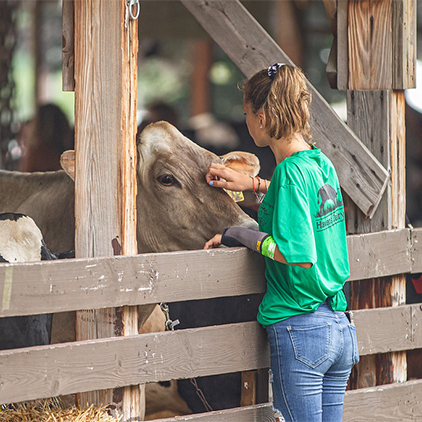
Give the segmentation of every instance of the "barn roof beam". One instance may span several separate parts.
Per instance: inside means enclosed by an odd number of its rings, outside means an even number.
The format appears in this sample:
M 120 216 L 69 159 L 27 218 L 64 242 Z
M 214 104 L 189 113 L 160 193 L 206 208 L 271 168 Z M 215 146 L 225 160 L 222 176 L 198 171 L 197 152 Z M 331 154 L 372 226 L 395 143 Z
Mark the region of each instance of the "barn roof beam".
M 352 131 L 339 117 L 314 87 L 308 83 L 313 98 L 311 106 L 311 125 L 313 137 L 317 144 L 333 162 L 338 173 L 341 185 L 347 194 L 367 217 L 373 216 L 381 199 L 389 179 L 389 173 Z M 293 63 L 290 59 L 262 27 L 238 0 L 180 0 L 216 42 L 247 77 L 275 62 Z

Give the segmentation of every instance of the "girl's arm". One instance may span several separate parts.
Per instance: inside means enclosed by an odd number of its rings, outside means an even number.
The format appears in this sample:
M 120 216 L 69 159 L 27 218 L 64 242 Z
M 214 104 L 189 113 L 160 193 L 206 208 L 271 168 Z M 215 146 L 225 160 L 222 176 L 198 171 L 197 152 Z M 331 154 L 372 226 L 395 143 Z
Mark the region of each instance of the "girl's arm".
M 308 262 L 300 263 L 290 263 L 286 261 L 272 237 L 266 233 L 261 232 L 241 227 L 233 227 L 224 230 L 223 234 L 217 234 L 205 244 L 204 249 L 209 249 L 217 247 L 223 244 L 230 247 L 239 246 L 245 246 L 252 250 L 281 263 L 289 265 L 293 265 L 308 269 L 312 267 L 312 263 Z

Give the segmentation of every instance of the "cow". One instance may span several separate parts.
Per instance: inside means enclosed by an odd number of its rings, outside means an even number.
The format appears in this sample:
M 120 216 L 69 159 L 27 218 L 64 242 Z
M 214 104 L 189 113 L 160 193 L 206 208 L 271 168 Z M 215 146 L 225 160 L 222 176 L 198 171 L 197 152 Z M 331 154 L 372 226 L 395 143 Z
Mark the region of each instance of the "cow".
M 0 262 L 7 262 L 11 263 L 22 262 L 34 262 L 42 260 L 58 259 L 46 246 L 41 231 L 30 217 L 17 213 L 2 213 L 0 216 Z M 49 344 L 51 339 L 52 314 L 35 315 L 8 317 L 0 318 L 0 350 L 3 350 Z
M 225 191 L 207 186 L 204 175 L 211 162 L 238 164 L 240 160 L 253 177 L 259 170 L 259 162 L 254 155 L 236 152 L 236 159 L 232 159 L 228 153 L 223 159 L 193 143 L 169 123 L 161 121 L 147 126 L 141 133 L 137 141 L 138 164 L 137 169 L 138 194 L 137 199 L 137 240 L 139 253 L 202 249 L 206 241 L 228 226 L 241 226 L 256 229 L 258 224 L 237 206 Z M 74 183 L 70 176 L 74 175 L 74 160 L 70 152 L 63 157 L 64 171 L 40 173 L 21 173 L 0 171 L 0 212 L 6 211 L 21 212 L 31 216 L 40 228 L 49 247 L 55 251 L 65 251 L 74 248 Z M 174 307 L 183 326 L 198 326 L 197 319 L 204 312 L 200 304 L 193 302 L 189 303 L 170 304 L 170 309 Z M 208 301 L 207 316 L 211 308 L 215 310 L 211 318 L 219 317 L 221 322 L 234 322 L 231 314 L 239 314 L 236 299 L 221 306 L 221 299 Z M 243 305 L 249 306 L 242 320 L 247 320 L 256 316 L 257 302 L 255 298 L 239 298 Z M 69 323 L 67 329 L 54 335 L 56 342 L 74 341 L 74 334 Z M 185 393 L 190 408 L 189 398 L 193 393 Z M 236 403 L 224 404 L 224 408 L 238 403 L 237 397 Z M 236 378 L 236 385 L 240 387 L 240 378 Z M 53 328 L 61 323 L 53 321 Z M 227 396 L 220 387 L 219 393 Z M 207 396 L 206 386 L 201 386 Z

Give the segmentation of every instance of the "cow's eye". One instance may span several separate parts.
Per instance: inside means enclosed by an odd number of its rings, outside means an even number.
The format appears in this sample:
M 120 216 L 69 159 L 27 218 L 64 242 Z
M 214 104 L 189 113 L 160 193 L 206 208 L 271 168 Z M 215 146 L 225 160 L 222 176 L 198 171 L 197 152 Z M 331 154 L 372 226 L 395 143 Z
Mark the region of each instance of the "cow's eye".
M 172 175 L 166 174 L 168 175 L 163 175 L 158 178 L 159 183 L 163 184 L 161 185 L 169 186 L 173 185 L 175 181 L 175 179 Z

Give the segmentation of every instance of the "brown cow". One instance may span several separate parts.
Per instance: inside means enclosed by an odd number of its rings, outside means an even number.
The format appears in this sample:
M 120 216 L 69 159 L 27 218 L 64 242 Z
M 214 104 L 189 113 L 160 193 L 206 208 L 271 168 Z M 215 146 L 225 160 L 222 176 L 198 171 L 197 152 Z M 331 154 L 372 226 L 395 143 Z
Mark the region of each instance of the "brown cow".
M 224 191 L 207 186 L 204 175 L 211 162 L 224 162 L 219 157 L 195 144 L 179 132 L 175 127 L 165 122 L 157 122 L 150 125 L 142 132 L 138 140 L 138 163 L 137 180 L 138 186 L 137 209 L 137 236 L 139 253 L 200 249 L 216 233 L 227 227 L 238 225 L 253 228 L 257 228 L 257 223 L 243 212 Z M 46 242 L 50 249 L 57 252 L 73 249 L 74 243 L 74 185 L 72 179 L 63 171 L 40 173 L 24 173 L 0 171 L 0 212 L 20 212 L 32 217 L 40 228 Z M 244 167 L 252 176 L 259 172 L 259 163 L 254 155 L 236 152 L 235 158 L 229 154 L 225 155 L 224 164 Z M 53 323 L 53 342 L 74 341 L 73 321 L 69 319 L 66 328 L 58 332 L 57 326 L 64 327 L 64 322 L 55 316 Z M 74 162 L 69 153 L 64 156 L 63 162 L 69 176 L 74 174 Z M 164 320 L 158 311 L 158 319 Z

